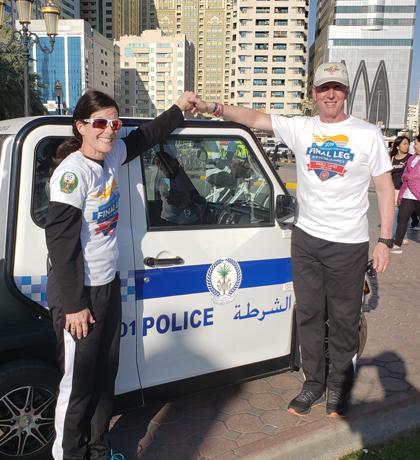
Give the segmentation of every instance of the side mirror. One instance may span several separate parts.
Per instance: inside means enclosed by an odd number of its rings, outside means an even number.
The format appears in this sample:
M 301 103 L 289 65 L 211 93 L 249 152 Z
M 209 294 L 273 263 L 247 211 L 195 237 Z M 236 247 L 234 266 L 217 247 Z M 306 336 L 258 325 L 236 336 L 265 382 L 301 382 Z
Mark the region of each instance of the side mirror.
M 296 197 L 287 194 L 285 195 L 278 195 L 276 199 L 276 218 L 279 224 L 293 224 L 295 221 L 295 217 L 297 213 L 297 202 Z

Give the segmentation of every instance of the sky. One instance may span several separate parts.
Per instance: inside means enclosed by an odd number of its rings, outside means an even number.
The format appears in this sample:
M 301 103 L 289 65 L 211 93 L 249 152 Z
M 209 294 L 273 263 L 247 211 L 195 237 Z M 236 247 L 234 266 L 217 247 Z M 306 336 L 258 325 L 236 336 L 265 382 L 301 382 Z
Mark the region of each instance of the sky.
M 418 100 L 416 100 L 420 82 L 420 11 L 420 6 L 418 0 L 417 2 L 416 23 L 414 41 L 411 78 L 410 80 L 409 101 L 410 104 L 416 104 Z M 316 6 L 317 0 L 310 0 L 309 30 L 309 45 L 310 47 L 314 40 L 314 35 L 316 15 Z

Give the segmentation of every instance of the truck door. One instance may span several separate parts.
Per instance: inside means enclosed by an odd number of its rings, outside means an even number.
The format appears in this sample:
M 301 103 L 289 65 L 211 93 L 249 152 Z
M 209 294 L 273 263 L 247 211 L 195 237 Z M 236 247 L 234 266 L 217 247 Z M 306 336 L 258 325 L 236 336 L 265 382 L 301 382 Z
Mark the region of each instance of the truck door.
M 47 308 L 46 295 L 46 285 L 47 281 L 46 270 L 47 250 L 45 240 L 44 229 L 49 198 L 49 182 L 51 161 L 57 147 L 63 140 L 65 136 L 71 136 L 70 118 L 68 127 L 62 125 L 64 118 L 60 119 L 61 125 L 51 123 L 51 119 L 41 118 L 25 139 L 22 147 L 20 167 L 19 201 L 16 205 L 18 209 L 15 244 L 14 279 L 17 287 L 24 295 L 37 304 Z M 122 166 L 120 173 L 120 221 L 118 225 L 120 255 L 118 264 L 121 276 L 123 309 L 123 320 L 125 325 L 131 324 L 135 319 L 135 300 L 132 294 L 133 288 L 130 284 L 130 274 L 134 272 L 133 240 L 131 232 L 128 181 L 128 166 Z M 140 386 L 136 363 L 136 347 L 135 338 L 128 334 L 122 327 L 121 356 L 116 386 L 117 394 L 139 389 Z
M 143 388 L 283 356 L 291 354 L 292 313 L 294 300 L 291 282 L 290 246 L 290 231 L 281 229 L 274 219 L 275 196 L 286 193 L 274 171 L 269 168 L 253 137 L 248 131 L 237 128 L 189 128 L 180 130 L 164 144 L 156 147 L 130 165 L 131 212 L 134 240 L 135 273 L 133 273 L 138 313 L 136 321 L 129 326 L 126 332 L 137 336 L 138 364 Z

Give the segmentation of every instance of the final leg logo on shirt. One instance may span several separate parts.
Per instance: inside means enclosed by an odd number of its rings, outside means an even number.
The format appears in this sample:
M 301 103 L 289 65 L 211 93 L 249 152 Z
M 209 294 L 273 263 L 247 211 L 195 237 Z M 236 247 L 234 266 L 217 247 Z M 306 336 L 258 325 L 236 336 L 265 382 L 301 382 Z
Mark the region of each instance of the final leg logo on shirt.
M 105 203 L 99 205 L 98 210 L 93 212 L 93 219 L 96 220 L 98 225 L 95 230 L 96 234 L 102 233 L 105 236 L 114 234 L 119 218 L 118 208 L 120 195 L 118 189 L 116 181 L 113 181 L 112 185 L 108 187 L 102 192 L 97 194 L 95 197 L 101 202 L 105 201 Z
M 308 166 L 309 171 L 313 170 L 323 182 L 337 175 L 344 176 L 346 172 L 345 167 L 348 161 L 352 161 L 354 157 L 354 153 L 351 153 L 351 149 L 344 147 L 348 142 L 347 136 L 343 135 L 339 135 L 326 137 L 317 135 L 313 135 L 313 141 L 311 146 L 307 150 L 307 154 L 310 159 Z

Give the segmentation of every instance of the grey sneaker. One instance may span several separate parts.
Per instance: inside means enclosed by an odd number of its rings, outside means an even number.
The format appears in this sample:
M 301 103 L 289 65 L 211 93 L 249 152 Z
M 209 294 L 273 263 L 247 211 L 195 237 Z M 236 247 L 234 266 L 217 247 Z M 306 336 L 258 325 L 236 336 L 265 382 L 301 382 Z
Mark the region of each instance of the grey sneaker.
M 325 394 L 323 393 L 317 395 L 309 390 L 304 389 L 288 404 L 288 412 L 295 415 L 302 416 L 310 413 L 312 407 L 321 403 L 325 401 Z
M 328 417 L 346 417 L 348 410 L 349 405 L 348 400 L 348 396 L 336 390 L 328 390 L 327 395 L 326 412 Z

